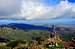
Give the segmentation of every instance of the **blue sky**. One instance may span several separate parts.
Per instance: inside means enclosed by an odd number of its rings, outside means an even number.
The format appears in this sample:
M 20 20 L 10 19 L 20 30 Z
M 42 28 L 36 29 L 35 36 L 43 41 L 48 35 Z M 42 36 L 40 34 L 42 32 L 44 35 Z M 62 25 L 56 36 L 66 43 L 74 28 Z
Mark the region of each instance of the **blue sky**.
M 69 2 L 74 3 L 75 3 L 75 0 L 68 0 Z
M 60 3 L 60 0 L 41 0 L 41 2 L 47 5 L 52 6 L 56 5 Z
M 30 20 L 46 20 L 55 19 L 68 18 L 73 18 L 74 20 L 75 16 L 75 0 L 0 0 L 0 19 L 4 19 L 2 18 L 7 19 L 17 19 Z

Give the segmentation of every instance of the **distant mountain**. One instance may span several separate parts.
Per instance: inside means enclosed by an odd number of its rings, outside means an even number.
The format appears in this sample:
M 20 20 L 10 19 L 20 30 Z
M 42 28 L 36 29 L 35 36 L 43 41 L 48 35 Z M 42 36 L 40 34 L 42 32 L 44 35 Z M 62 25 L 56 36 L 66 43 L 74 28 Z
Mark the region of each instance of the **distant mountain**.
M 5 19 L 0 20 L 0 25 L 13 23 L 17 23 L 28 24 L 38 25 L 43 26 L 45 26 L 54 25 L 52 24 L 57 25 L 75 25 L 74 21 L 75 23 L 75 19 L 71 18 L 64 18 L 62 19 L 54 19 L 42 20 L 30 20 L 32 21 L 24 20 L 17 20 Z
M 52 31 L 52 28 L 43 26 L 39 26 L 27 24 L 19 23 L 9 23 L 11 24 L 0 25 L 0 27 L 7 27 L 15 29 L 16 28 L 24 30 L 43 30 Z

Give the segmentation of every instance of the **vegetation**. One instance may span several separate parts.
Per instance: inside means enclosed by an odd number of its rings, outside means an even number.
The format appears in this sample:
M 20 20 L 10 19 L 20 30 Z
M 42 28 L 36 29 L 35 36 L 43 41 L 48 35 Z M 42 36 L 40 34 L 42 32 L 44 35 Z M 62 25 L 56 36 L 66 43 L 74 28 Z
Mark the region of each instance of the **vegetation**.
M 2 46 L 0 45 L 0 48 L 2 48 L 2 47 L 9 47 L 7 49 L 12 48 L 12 49 L 58 49 L 59 48 L 59 49 L 62 49 L 65 48 L 64 43 L 66 43 L 67 42 L 62 40 L 62 36 L 59 34 L 58 33 L 53 34 L 55 36 L 51 37 L 52 35 L 51 35 L 52 33 L 49 32 L 49 31 L 43 31 L 43 30 L 29 30 L 29 31 L 21 30 L 16 28 L 17 29 L 7 28 L 7 27 L 0 28 L 0 36 L 9 39 L 11 41 L 6 43 L 7 44 Z M 1 44 L 1 43 L 0 43 Z M 73 46 L 74 46 L 74 45 Z M 68 48 L 69 48 L 69 47 Z

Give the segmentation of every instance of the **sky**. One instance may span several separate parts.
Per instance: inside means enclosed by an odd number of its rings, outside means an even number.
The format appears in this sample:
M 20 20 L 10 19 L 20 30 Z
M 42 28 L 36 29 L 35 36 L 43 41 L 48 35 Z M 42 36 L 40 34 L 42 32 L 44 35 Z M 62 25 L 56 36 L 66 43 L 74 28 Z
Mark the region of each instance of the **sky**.
M 0 0 L 0 19 L 17 19 L 30 20 L 44 20 L 53 19 L 57 19 L 70 18 L 75 19 L 75 0 Z

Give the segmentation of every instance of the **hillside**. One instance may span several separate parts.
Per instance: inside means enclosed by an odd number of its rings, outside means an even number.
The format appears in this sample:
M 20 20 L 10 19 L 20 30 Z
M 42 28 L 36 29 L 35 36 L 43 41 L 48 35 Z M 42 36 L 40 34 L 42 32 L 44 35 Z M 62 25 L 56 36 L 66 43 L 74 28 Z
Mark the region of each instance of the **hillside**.
M 8 24 L 0 25 L 0 27 L 6 27 L 15 29 L 16 28 L 24 30 L 41 30 L 52 31 L 52 28 L 44 26 L 40 26 L 27 24 L 19 23 L 12 23 Z

